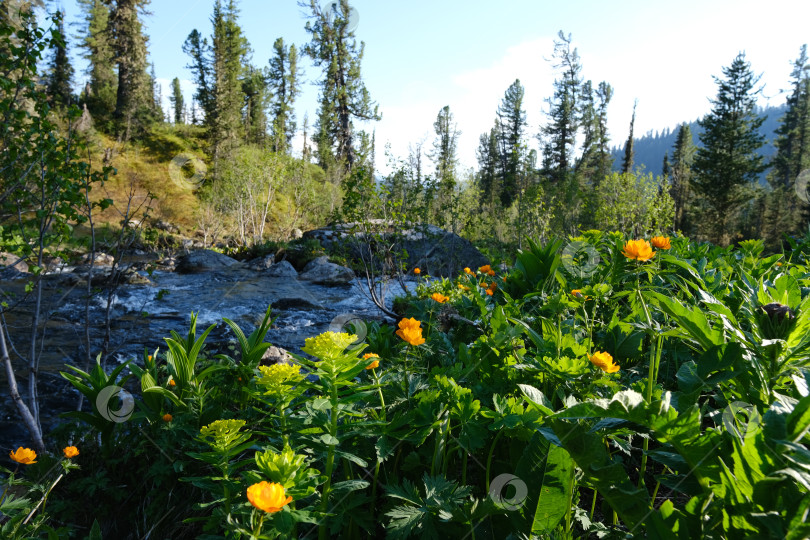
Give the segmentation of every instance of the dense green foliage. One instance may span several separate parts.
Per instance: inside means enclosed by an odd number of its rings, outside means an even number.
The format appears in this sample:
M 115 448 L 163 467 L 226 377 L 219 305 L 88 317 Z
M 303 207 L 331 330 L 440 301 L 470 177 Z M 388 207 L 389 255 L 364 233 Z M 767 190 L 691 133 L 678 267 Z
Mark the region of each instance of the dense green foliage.
M 88 529 L 96 519 L 107 536 L 139 535 L 128 526 L 142 522 L 166 537 L 183 538 L 201 534 L 264 538 L 318 534 L 323 538 L 456 538 L 474 534 L 476 538 L 615 536 L 641 538 L 802 538 L 809 534 L 805 516 L 810 500 L 808 388 L 810 356 L 807 262 L 810 237 L 784 254 L 762 257 L 762 242 L 746 242 L 738 250 L 655 237 L 656 250 L 644 252 L 645 241 L 625 241 L 622 235 L 590 231 L 582 237 L 542 245 L 531 242 L 512 268 L 496 271 L 486 265 L 449 280 L 425 280 L 407 303 L 398 329 L 370 322 L 362 342 L 355 335 L 328 333 L 310 339 L 291 364 L 261 365 L 270 313 L 249 337 L 227 319 L 238 340 L 218 354 L 206 351 L 207 329 L 199 335 L 193 320 L 188 334 L 167 337 L 167 348 L 127 364 L 141 384 L 136 413 L 123 422 L 109 422 L 103 409 L 74 415 L 102 431 L 101 443 L 91 436 L 81 438 L 78 470 L 50 496 L 49 511 Z M 101 391 L 118 380 L 97 370 L 86 373 L 74 369 L 64 375 L 95 404 Z M 280 484 L 290 501 L 268 511 L 246 497 L 249 487 L 263 481 Z M 598 262 L 573 260 L 568 253 L 573 243 L 598 255 Z M 81 493 L 93 501 L 78 512 L 72 500 Z M 10 510 L 22 514 L 33 503 L 24 499 Z M 125 495 L 147 501 L 142 505 L 121 505 Z

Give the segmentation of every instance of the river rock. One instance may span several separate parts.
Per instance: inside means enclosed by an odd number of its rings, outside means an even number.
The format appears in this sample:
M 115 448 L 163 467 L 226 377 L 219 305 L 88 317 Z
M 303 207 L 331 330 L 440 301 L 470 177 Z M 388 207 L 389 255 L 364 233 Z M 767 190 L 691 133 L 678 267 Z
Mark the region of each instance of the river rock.
M 379 244 L 372 236 L 380 238 L 383 244 L 394 244 L 393 253 L 407 253 L 407 257 L 401 261 L 409 271 L 415 267 L 421 268 L 423 272 L 435 276 L 448 277 L 458 275 L 465 267 L 476 268 L 490 262 L 467 240 L 451 232 L 432 225 L 397 223 L 376 218 L 365 223 L 352 223 L 336 224 L 326 228 L 304 232 L 304 238 L 317 239 L 325 249 L 333 253 L 339 252 L 346 253 L 355 260 L 369 259 L 373 252 L 373 246 Z M 382 266 L 381 257 L 371 257 L 377 259 L 377 270 Z
M 182 274 L 199 273 L 211 271 L 219 271 L 239 265 L 241 264 L 234 259 L 223 254 L 210 250 L 196 250 L 179 257 L 177 262 L 176 271 Z
M 299 239 L 303 237 L 303 231 L 297 228 L 294 228 L 291 232 L 291 238 L 294 239 Z
M 114 262 L 114 258 L 113 256 L 103 252 L 96 252 L 92 258 L 92 264 L 95 266 L 111 266 Z M 89 253 L 84 255 L 81 259 L 81 263 L 88 266 L 91 262 L 91 254 Z
M 154 228 L 165 231 L 174 234 L 179 234 L 181 230 L 177 226 L 171 223 L 164 220 L 159 220 L 154 222 Z
M 316 284 L 325 285 L 342 285 L 350 283 L 355 277 L 354 273 L 351 269 L 328 261 L 327 257 L 323 256 L 317 258 L 306 265 L 303 272 L 299 275 L 299 279 L 310 281 Z
M 274 310 L 288 310 L 292 309 L 301 310 L 322 310 L 326 308 L 316 302 L 315 302 L 299 297 L 285 297 L 272 301 L 271 305 Z
M 271 254 L 266 256 L 253 259 L 247 262 L 246 264 L 249 268 L 260 271 L 269 269 L 273 265 L 275 261 L 275 255 Z
M 4 252 L 0 252 L 0 279 L 13 279 L 28 273 L 29 269 L 28 265 L 24 260 L 20 260 L 18 256 Z
M 297 272 L 290 262 L 283 260 L 269 267 L 264 273 L 265 275 L 275 277 L 283 277 L 294 278 L 298 276 Z
M 264 365 L 267 365 L 279 363 L 291 363 L 292 357 L 289 352 L 282 348 L 281 347 L 271 346 L 264 353 L 260 363 Z

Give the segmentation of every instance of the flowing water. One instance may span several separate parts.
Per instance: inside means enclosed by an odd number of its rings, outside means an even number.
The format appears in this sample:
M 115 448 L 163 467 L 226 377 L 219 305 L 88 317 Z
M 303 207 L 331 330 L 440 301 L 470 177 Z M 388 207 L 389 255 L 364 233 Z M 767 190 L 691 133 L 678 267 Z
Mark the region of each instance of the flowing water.
M 232 332 L 221 320 L 226 317 L 237 323 L 247 335 L 260 323 L 268 306 L 272 304 L 275 321 L 266 339 L 275 345 L 297 353 L 307 338 L 328 330 L 340 331 L 347 321 L 379 319 L 381 314 L 362 290 L 363 283 L 359 280 L 344 286 L 322 286 L 291 278 L 270 277 L 240 266 L 221 271 L 196 274 L 155 271 L 149 276 L 151 285 L 120 285 L 110 299 L 110 336 L 111 364 L 142 358 L 144 347 L 151 353 L 157 348 L 166 350 L 164 339 L 172 329 L 184 337 L 188 330 L 191 311 L 197 313 L 197 334 L 201 334 L 209 325 L 217 324 L 206 343 L 214 343 L 234 338 Z M 57 372 L 66 370 L 65 364 L 84 366 L 88 355 L 84 344 L 86 285 L 76 280 L 67 267 L 61 274 L 45 276 L 43 302 L 45 338 L 37 347 L 40 358 L 39 390 L 44 430 L 57 423 L 57 414 L 76 409 L 78 394 Z M 21 357 L 28 357 L 30 346 L 32 302 L 30 298 L 6 315 L 16 368 L 22 367 Z M 0 449 L 25 442 L 28 438 L 9 397 L 5 373 L 0 380 Z M 103 344 L 105 313 L 108 301 L 107 290 L 101 290 L 90 301 L 91 352 L 95 355 Z M 0 290 L 9 295 L 22 295 L 23 281 L 0 281 Z M 397 285 L 390 289 L 387 299 L 389 307 L 394 294 L 403 294 Z M 20 375 L 19 384 L 23 393 L 27 388 L 26 378 Z

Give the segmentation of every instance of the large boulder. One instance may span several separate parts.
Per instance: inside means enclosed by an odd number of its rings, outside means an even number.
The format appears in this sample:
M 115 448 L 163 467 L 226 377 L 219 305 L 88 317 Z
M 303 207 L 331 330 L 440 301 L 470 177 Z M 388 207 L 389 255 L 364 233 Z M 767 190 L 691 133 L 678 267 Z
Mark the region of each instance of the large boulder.
M 341 285 L 350 283 L 355 277 L 354 272 L 349 268 L 334 263 L 328 262 L 328 258 L 324 256 L 315 259 L 306 265 L 303 272 L 299 275 L 299 279 L 310 281 L 316 284 L 327 285 Z
M 317 239 L 325 249 L 332 253 L 338 253 L 356 260 L 377 260 L 378 271 L 385 257 L 379 252 L 383 247 L 394 246 L 389 252 L 395 256 L 402 253 L 407 255 L 398 261 L 406 267 L 408 271 L 418 266 L 424 274 L 446 277 L 458 275 L 466 267 L 475 268 L 490 263 L 468 240 L 453 233 L 432 225 L 398 224 L 383 220 L 370 220 L 366 223 L 354 223 L 338 224 L 325 228 L 308 231 L 304 234 L 304 238 Z
M 224 270 L 242 264 L 232 258 L 212 250 L 196 250 L 180 256 L 177 261 L 176 272 L 185 274 Z

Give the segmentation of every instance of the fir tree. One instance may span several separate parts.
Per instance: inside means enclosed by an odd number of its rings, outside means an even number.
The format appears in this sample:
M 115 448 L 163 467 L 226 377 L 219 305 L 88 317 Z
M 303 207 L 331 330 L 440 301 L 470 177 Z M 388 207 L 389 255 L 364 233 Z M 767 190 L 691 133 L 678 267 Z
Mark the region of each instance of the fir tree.
M 248 66 L 242 82 L 242 90 L 244 97 L 244 112 L 245 140 L 249 143 L 261 145 L 265 141 L 267 134 L 267 120 L 266 109 L 268 101 L 268 91 L 266 78 L 264 73 L 252 66 Z
M 360 75 L 364 44 L 357 45 L 353 31 L 348 27 L 350 8 L 347 0 L 341 0 L 337 9 L 323 11 L 316 0 L 310 0 L 299 5 L 310 8 L 313 20 L 307 23 L 306 30 L 311 36 L 310 42 L 305 46 L 305 51 L 313 60 L 316 66 L 323 69 L 316 139 L 319 163 L 326 168 L 339 164 L 348 173 L 357 161 L 354 120 L 379 120 L 378 108 L 372 101 Z
M 744 188 L 753 185 L 766 167 L 763 157 L 756 152 L 764 143 L 764 136 L 758 132 L 764 119 L 757 116 L 755 109 L 758 77 L 754 75 L 744 53 L 740 53 L 729 67 L 723 67 L 723 79 L 715 77 L 718 87 L 717 97 L 712 101 L 712 111 L 698 123 L 704 129 L 700 136 L 702 147 L 697 150 L 693 167 L 695 188 L 710 210 L 703 221 L 709 225 L 709 238 L 722 245 L 727 245 L 736 233 L 732 228 L 736 212 L 750 196 Z
M 481 204 L 493 207 L 495 201 L 500 197 L 500 184 L 498 178 L 498 165 L 499 161 L 498 152 L 498 139 L 499 139 L 497 127 L 493 127 L 489 133 L 482 134 L 479 139 L 479 146 L 477 151 L 477 155 L 479 170 L 477 179 L 481 193 Z
M 688 124 L 684 123 L 680 126 L 677 134 L 671 162 L 668 171 L 670 178 L 670 193 L 673 200 L 674 210 L 673 224 L 675 229 L 680 231 L 689 232 L 687 217 L 690 206 L 690 197 L 691 171 L 695 153 L 695 147 L 693 143 L 691 130 Z
M 460 134 L 455 123 L 449 106 L 445 106 L 439 112 L 433 125 L 435 134 L 435 138 L 430 156 L 436 167 L 436 176 L 439 186 L 439 199 L 442 204 L 447 202 L 456 185 L 456 168 L 457 164 L 456 153 L 458 137 Z
M 629 135 L 625 145 L 621 173 L 627 173 L 632 172 L 634 161 L 634 125 L 636 113 L 637 99 L 634 103 L 629 130 Z
M 273 150 L 277 152 L 286 153 L 290 151 L 290 144 L 296 132 L 296 125 L 294 111 L 294 103 L 300 92 L 300 69 L 298 65 L 298 53 L 295 45 L 287 47 L 282 38 L 278 38 L 274 44 L 274 54 L 270 59 L 269 86 L 273 94 L 271 106 L 272 120 L 272 142 Z
M 173 107 L 174 115 L 174 124 L 184 124 L 184 98 L 182 92 L 179 78 L 175 77 L 172 81 L 172 93 L 169 99 Z
M 526 123 L 526 114 L 523 109 L 524 89 L 518 79 L 506 91 L 503 99 L 497 110 L 498 158 L 498 169 L 500 187 L 499 194 L 501 203 L 504 208 L 510 207 L 517 196 L 518 188 L 518 178 L 521 164 L 523 143 L 523 134 Z
M 115 110 L 113 116 L 116 121 L 119 135 L 128 140 L 133 130 L 140 128 L 145 120 L 144 115 L 151 117 L 154 110 L 153 95 L 146 70 L 147 62 L 147 52 L 146 39 L 143 33 L 139 14 L 148 4 L 150 0 L 116 0 L 109 22 L 114 40 L 113 46 L 118 72 L 118 79 Z
M 74 72 L 67 50 L 67 37 L 64 31 L 64 12 L 54 13 L 54 19 L 58 29 L 52 36 L 52 55 L 46 80 L 47 94 L 52 103 L 64 107 L 69 106 L 72 101 L 72 81 Z
M 769 177 L 770 182 L 774 187 L 779 186 L 791 189 L 800 172 L 810 168 L 810 61 L 807 54 L 807 45 L 802 45 L 799 57 L 793 64 L 794 68 L 791 74 L 791 92 L 786 101 L 786 111 L 776 131 L 777 137 L 775 143 L 777 153 L 773 161 L 773 169 Z
M 238 8 L 235 0 L 228 0 L 227 5 L 223 6 L 222 0 L 216 0 L 211 20 L 213 31 L 210 42 L 194 29 L 187 38 L 182 49 L 192 58 L 189 67 L 194 75 L 197 86 L 195 97 L 203 112 L 203 124 L 213 157 L 215 169 L 223 158 L 246 137 L 242 112 L 245 102 L 242 77 L 245 72 L 244 66 L 249 64 L 250 48 L 238 22 Z
M 565 36 L 561 30 L 558 34 L 559 40 L 554 42 L 555 46 L 553 56 L 557 62 L 554 67 L 560 75 L 554 82 L 554 96 L 548 100 L 550 109 L 548 113 L 549 121 L 541 130 L 540 138 L 543 149 L 543 168 L 552 181 L 561 182 L 567 178 L 573 162 L 573 152 L 578 125 L 577 112 L 581 84 L 579 56 L 576 49 L 571 49 L 571 35 Z
M 114 59 L 115 55 L 112 32 L 109 26 L 110 14 L 110 6 L 102 0 L 76 0 L 83 15 L 81 20 L 77 25 L 80 31 L 77 35 L 78 45 L 83 51 L 82 57 L 88 62 L 86 73 L 89 77 L 89 82 L 82 98 L 90 113 L 96 118 L 97 122 L 103 123 L 111 118 L 116 105 L 117 87 L 117 78 Z

